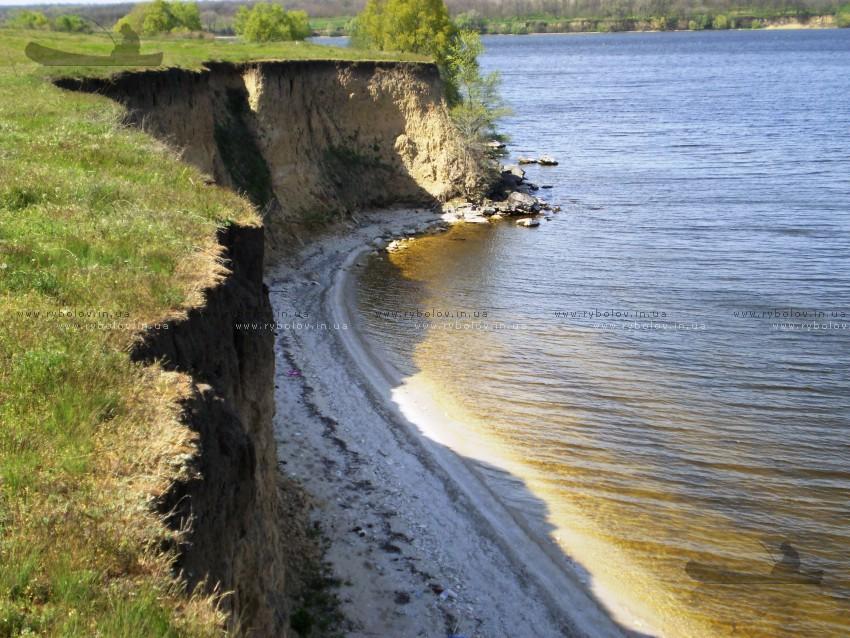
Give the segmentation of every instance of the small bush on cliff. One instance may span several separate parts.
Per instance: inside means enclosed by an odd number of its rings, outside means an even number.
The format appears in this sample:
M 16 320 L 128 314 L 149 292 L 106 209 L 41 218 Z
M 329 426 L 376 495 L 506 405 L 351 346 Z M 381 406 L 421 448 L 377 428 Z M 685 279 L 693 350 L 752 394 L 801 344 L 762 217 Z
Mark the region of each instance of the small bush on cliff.
M 235 16 L 234 25 L 235 32 L 244 39 L 251 42 L 261 42 L 303 40 L 311 34 L 307 13 L 300 11 L 286 11 L 281 5 L 265 3 L 260 3 L 250 8 L 240 7 Z
M 498 120 L 509 112 L 505 106 L 499 92 L 500 77 L 496 71 L 482 76 L 477 58 L 483 51 L 480 35 L 476 32 L 467 30 L 459 32 L 447 56 L 448 71 L 454 82 L 459 99 L 452 109 L 452 117 L 459 129 L 468 139 L 477 140 L 490 139 L 496 135 L 496 125 Z

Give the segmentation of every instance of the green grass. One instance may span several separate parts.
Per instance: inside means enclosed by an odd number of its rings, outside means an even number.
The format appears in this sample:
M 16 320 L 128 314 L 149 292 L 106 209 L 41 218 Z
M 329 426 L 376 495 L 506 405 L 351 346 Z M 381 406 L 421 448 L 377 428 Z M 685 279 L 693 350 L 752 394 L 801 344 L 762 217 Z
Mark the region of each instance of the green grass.
M 428 58 L 413 54 L 368 51 L 351 48 L 327 47 L 306 42 L 247 43 L 234 39 L 163 38 L 143 38 L 140 52 L 144 54 L 162 51 L 164 55 L 162 64 L 167 67 L 178 66 L 183 68 L 200 69 L 205 61 L 242 61 L 268 59 L 307 60 L 319 59 L 342 60 L 400 60 L 423 61 Z M 26 44 L 31 41 L 47 46 L 71 52 L 89 54 L 108 55 L 114 46 L 112 41 L 106 34 L 74 35 L 53 32 L 18 30 L 0 28 L 0 67 L 14 74 L 15 70 L 22 74 L 40 76 L 105 76 L 125 69 L 121 67 L 39 67 L 26 58 L 24 51 Z
M 181 375 L 131 365 L 126 352 L 137 332 L 199 300 L 198 291 L 212 282 L 217 270 L 215 232 L 222 225 L 260 223 L 251 203 L 226 190 L 205 184 L 201 175 L 152 138 L 121 124 L 121 107 L 100 96 L 61 91 L 48 80 L 55 76 L 108 74 L 121 69 L 44 68 L 27 60 L 22 51 L 29 40 L 70 51 L 107 54 L 113 45 L 106 36 L 84 36 L 0 29 L 0 314 L 0 609 L 0 638 L 22 635 L 67 636 L 203 636 L 217 634 L 221 620 L 207 600 L 187 599 L 171 578 L 169 559 L 157 550 L 168 532 L 147 505 L 151 496 L 163 491 L 171 478 L 173 456 L 191 449 L 189 433 L 179 425 L 177 400 L 188 391 Z M 165 64 L 199 68 L 204 60 L 386 58 L 390 56 L 292 43 L 256 46 L 227 41 L 165 40 L 144 42 L 143 51 L 164 50 Z

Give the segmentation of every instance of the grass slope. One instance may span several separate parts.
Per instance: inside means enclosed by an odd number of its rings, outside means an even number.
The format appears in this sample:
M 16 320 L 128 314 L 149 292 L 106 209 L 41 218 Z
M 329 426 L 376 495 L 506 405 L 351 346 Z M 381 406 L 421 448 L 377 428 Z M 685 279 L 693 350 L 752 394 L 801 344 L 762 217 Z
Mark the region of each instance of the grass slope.
M 223 189 L 205 184 L 198 171 L 179 162 L 174 153 L 141 132 L 121 126 L 121 108 L 100 96 L 62 92 L 47 80 L 52 76 L 108 74 L 122 69 L 43 68 L 27 60 L 22 51 L 29 40 L 75 52 L 108 53 L 113 45 L 106 36 L 77 36 L 0 29 L 0 588 L 0 637 L 23 635 L 68 636 L 202 636 L 218 634 L 221 620 L 208 600 L 187 600 L 170 576 L 169 559 L 157 550 L 167 532 L 148 504 L 173 479 L 175 455 L 191 450 L 191 435 L 179 425 L 177 401 L 188 391 L 182 375 L 131 365 L 126 352 L 137 332 L 202 300 L 201 291 L 220 276 L 215 230 L 226 223 L 258 224 L 258 218 L 250 203 Z M 356 58 L 359 52 L 293 43 L 256 46 L 227 41 L 169 40 L 144 42 L 142 51 L 164 50 L 166 65 L 199 68 L 204 60 Z

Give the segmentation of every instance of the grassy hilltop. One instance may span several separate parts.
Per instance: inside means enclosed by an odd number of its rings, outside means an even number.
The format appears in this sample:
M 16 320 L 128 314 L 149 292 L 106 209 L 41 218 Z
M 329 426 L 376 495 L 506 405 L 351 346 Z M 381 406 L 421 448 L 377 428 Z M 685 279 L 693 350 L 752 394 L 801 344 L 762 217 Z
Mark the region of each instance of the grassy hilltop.
M 175 400 L 186 390 L 181 375 L 131 365 L 126 352 L 137 332 L 200 301 L 200 291 L 218 275 L 216 229 L 229 223 L 259 224 L 258 216 L 246 200 L 229 191 L 205 184 L 203 176 L 145 133 L 121 125 L 121 107 L 102 97 L 61 91 L 49 81 L 54 76 L 102 75 L 122 70 L 114 67 L 81 68 L 39 67 L 22 53 L 30 40 L 72 52 L 108 54 L 114 44 L 106 37 L 0 29 L 0 314 L 0 594 L 0 637 L 35 634 L 50 636 L 199 636 L 217 634 L 215 612 L 201 601 L 187 602 L 171 579 L 168 559 L 155 549 L 167 530 L 149 510 L 149 499 L 166 488 L 174 450 L 190 445 L 189 434 L 174 424 L 178 416 Z M 199 68 L 204 60 L 385 58 L 389 56 L 296 43 L 249 45 L 232 42 L 172 39 L 142 42 L 142 52 L 165 51 L 164 65 Z

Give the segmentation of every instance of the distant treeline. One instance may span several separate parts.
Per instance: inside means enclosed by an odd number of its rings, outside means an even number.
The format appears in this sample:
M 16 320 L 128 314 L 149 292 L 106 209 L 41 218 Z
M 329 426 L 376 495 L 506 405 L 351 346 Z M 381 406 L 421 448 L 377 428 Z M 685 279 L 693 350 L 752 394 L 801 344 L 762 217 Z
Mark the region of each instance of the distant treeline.
M 446 0 L 454 20 L 469 28 L 484 33 L 528 33 L 551 32 L 756 28 L 791 22 L 797 22 L 814 26 L 850 26 L 850 4 L 843 0 L 749 0 L 742 2 L 727 0 Z M 298 10 L 307 12 L 314 32 L 331 35 L 347 34 L 350 19 L 362 9 L 366 0 L 286 0 L 284 4 L 288 10 Z M 49 5 L 27 8 L 43 12 L 51 20 L 62 14 L 76 14 L 108 29 L 132 10 L 132 2 L 110 5 Z M 256 3 L 224 0 L 199 3 L 201 27 L 206 31 L 231 36 L 234 32 L 234 18 L 239 7 Z M 0 11 L 0 22 L 17 10 L 12 7 L 2 7 Z

